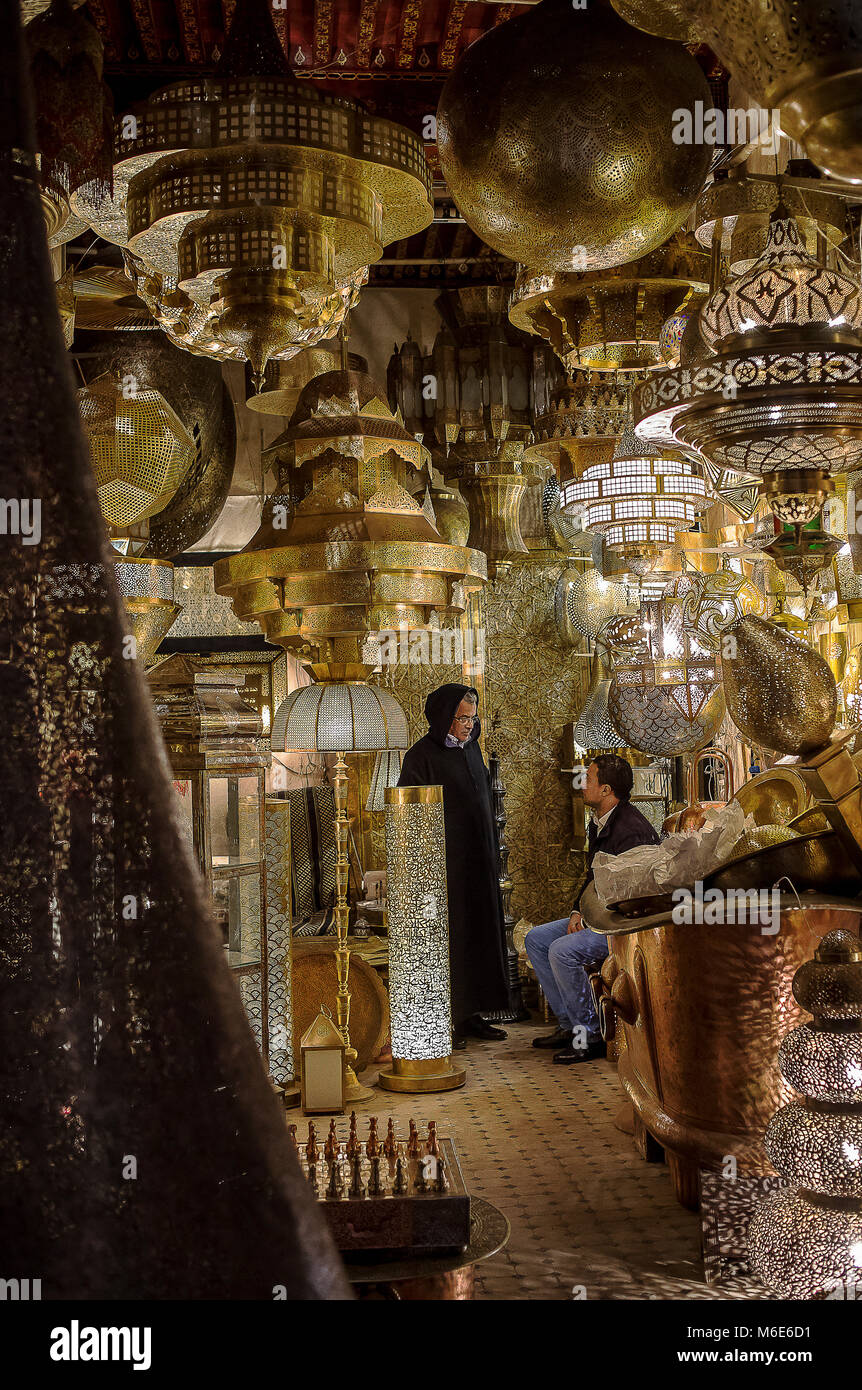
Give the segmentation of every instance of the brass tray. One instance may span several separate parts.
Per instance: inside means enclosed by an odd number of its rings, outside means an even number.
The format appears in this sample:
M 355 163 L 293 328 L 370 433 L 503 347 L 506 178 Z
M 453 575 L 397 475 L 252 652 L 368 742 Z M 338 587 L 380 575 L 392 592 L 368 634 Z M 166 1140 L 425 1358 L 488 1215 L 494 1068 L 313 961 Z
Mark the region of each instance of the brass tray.
M 317 1015 L 322 1004 L 326 1004 L 336 1019 L 337 980 L 334 937 L 305 939 L 294 937 L 292 943 L 292 985 L 294 1052 L 298 1066 L 300 1039 Z M 350 1014 L 350 1040 L 359 1055 L 355 1069 L 358 1073 L 368 1067 L 381 1050 L 388 1037 L 390 1021 L 388 994 L 378 972 L 358 955 L 351 953 L 348 988 L 351 997 Z
M 862 880 L 834 830 L 828 829 L 797 836 L 792 839 L 729 859 L 705 877 L 703 885 L 723 889 L 769 888 L 782 878 L 788 879 L 797 892 L 815 891 L 853 898 L 862 891 Z

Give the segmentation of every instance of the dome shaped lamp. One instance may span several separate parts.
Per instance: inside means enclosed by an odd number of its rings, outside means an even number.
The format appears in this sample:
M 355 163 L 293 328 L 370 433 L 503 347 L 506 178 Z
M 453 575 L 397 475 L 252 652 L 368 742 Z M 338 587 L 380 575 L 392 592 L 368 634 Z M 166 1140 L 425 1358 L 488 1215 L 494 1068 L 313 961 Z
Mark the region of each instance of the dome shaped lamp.
M 707 175 L 711 155 L 706 145 L 673 143 L 673 111 L 711 102 L 708 84 L 695 59 L 680 45 L 643 34 L 625 24 L 604 0 L 574 9 L 570 0 L 544 0 L 525 14 L 493 28 L 464 52 L 444 87 L 438 110 L 438 146 L 445 179 L 467 223 L 492 249 L 539 272 L 591 271 L 631 261 L 659 246 L 681 226 Z

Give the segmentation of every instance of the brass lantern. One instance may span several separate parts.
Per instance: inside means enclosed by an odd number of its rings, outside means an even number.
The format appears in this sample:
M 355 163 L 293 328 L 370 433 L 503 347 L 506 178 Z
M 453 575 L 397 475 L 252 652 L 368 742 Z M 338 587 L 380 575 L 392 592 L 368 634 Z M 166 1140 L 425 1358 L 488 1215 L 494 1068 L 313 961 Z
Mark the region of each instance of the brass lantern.
M 173 565 L 163 559 L 143 559 L 139 552 L 148 544 L 150 519 L 161 513 L 178 492 L 196 457 L 195 441 L 160 390 L 142 385 L 135 374 L 104 373 L 76 393 L 81 417 L 88 436 L 100 505 L 114 545 L 117 578 L 137 646 L 136 653 L 147 665 L 181 609 L 175 598 Z
M 238 979 L 249 1020 L 267 1066 L 269 1062 L 268 967 L 266 923 L 264 781 L 268 760 L 256 744 L 263 730 L 260 715 L 240 696 L 235 679 L 178 654 L 165 659 L 149 672 L 150 687 L 173 772 L 179 816 L 193 847 L 221 928 L 228 963 Z
M 324 1005 L 300 1040 L 301 1069 L 300 1073 L 302 1110 L 305 1115 L 343 1113 L 345 1107 L 346 1045 L 328 1010 Z
M 314 651 L 322 661 L 357 661 L 369 632 L 429 628 L 433 614 L 457 617 L 466 609 L 468 591 L 480 587 L 485 578 L 485 559 L 475 550 L 446 542 L 410 491 L 427 466 L 427 451 L 389 409 L 383 392 L 366 372 L 340 371 L 321 374 L 303 389 L 289 426 L 265 452 L 265 458 L 277 471 L 277 486 L 265 505 L 261 526 L 244 551 L 215 563 L 215 589 L 230 595 L 237 616 L 259 622 L 268 640 L 289 650 Z

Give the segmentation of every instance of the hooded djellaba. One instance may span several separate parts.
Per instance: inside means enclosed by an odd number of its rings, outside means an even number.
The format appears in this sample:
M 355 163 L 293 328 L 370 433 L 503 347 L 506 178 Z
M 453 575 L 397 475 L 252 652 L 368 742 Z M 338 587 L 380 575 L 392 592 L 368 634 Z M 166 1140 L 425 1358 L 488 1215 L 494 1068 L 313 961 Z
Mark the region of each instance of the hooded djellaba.
M 488 772 L 479 744 L 480 723 L 474 722 L 468 739 L 460 746 L 448 746 L 447 740 L 458 706 L 464 698 L 479 702 L 475 688 L 450 682 L 429 693 L 424 708 L 430 731 L 405 753 L 398 786 L 442 785 L 443 791 L 449 918 L 452 1018 L 457 1042 L 467 1033 L 484 1038 L 505 1038 L 505 1033 L 482 1022 L 477 1015 L 507 1009 L 509 1002 L 503 947 L 503 911 L 500 893 L 498 848 Z

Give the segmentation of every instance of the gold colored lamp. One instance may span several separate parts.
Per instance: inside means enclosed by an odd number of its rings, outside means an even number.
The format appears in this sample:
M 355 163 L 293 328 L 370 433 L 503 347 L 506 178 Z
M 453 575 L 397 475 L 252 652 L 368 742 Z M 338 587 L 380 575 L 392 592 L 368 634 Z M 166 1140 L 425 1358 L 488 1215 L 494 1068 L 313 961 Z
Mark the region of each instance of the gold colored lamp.
M 386 1090 L 411 1093 L 441 1092 L 456 1089 L 465 1083 L 466 1071 L 454 1065 L 451 1054 L 452 1032 L 445 839 L 442 786 L 390 787 L 385 793 L 389 926 L 389 971 L 393 1066 L 379 1074 L 379 1084 Z
M 196 457 L 196 446 L 186 427 L 160 391 L 138 385 L 133 372 L 124 377 L 105 372 L 76 393 L 81 417 L 89 441 L 100 505 L 112 539 L 117 580 L 124 599 L 139 658 L 148 666 L 154 660 L 157 648 L 182 609 L 176 601 L 173 564 L 161 559 L 142 559 L 139 554 L 148 541 L 149 523 L 176 495 Z
M 337 1024 L 346 1048 L 347 1073 L 344 1098 L 346 1103 L 368 1099 L 374 1091 L 360 1084 L 353 1069 L 358 1055 L 350 1043 L 349 1024 L 350 1007 L 347 885 L 349 868 L 347 798 L 348 772 L 345 753 L 407 748 L 409 741 L 407 722 L 403 711 L 391 693 L 367 683 L 367 668 L 360 663 L 312 665 L 316 682 L 290 693 L 273 718 L 271 745 L 273 751 L 336 753 L 333 782 L 336 811 L 336 910 Z

